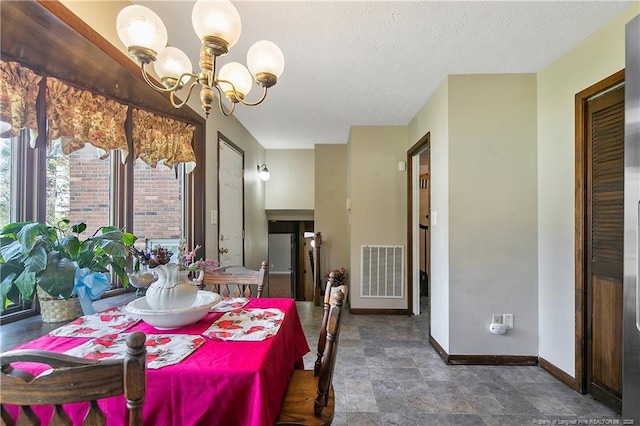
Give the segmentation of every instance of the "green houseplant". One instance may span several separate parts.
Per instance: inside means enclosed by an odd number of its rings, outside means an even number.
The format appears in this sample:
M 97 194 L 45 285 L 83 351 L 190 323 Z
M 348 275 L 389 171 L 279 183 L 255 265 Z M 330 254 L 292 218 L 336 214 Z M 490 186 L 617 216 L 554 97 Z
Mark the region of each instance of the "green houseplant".
M 54 298 L 69 299 L 82 276 L 93 273 L 104 273 L 110 270 L 118 276 L 125 287 L 129 284 L 127 273 L 129 247 L 135 242 L 136 237 L 113 226 L 101 227 L 90 237 L 80 241 L 79 234 L 86 230 L 86 223 L 70 225 L 68 220 L 63 220 L 55 227 L 36 222 L 22 222 L 9 224 L 0 230 L 0 293 L 2 297 L 1 313 L 12 302 L 17 302 L 21 297 L 28 302 L 32 299 L 37 286 Z

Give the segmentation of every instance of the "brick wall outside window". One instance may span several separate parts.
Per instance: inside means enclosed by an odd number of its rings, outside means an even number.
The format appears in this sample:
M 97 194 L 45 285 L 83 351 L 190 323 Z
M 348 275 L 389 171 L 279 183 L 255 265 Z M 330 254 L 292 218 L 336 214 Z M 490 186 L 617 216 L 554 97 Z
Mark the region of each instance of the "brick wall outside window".
M 138 248 L 144 248 L 145 239 L 180 239 L 182 210 L 181 203 L 181 182 L 176 177 L 174 170 L 160 164 L 154 170 L 138 159 L 134 166 L 134 227 L 133 232 L 138 238 Z M 69 169 L 69 217 L 72 223 L 81 221 L 86 223 L 88 233 L 92 234 L 100 227 L 108 224 L 110 181 L 109 177 L 110 161 L 96 159 L 95 149 L 89 147 L 70 154 Z

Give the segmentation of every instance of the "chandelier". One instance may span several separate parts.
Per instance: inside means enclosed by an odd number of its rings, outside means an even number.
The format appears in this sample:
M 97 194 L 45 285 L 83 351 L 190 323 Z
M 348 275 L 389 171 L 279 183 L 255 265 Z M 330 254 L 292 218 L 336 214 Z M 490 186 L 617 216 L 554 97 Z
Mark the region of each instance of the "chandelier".
M 167 31 L 165 25 L 156 13 L 146 7 L 138 5 L 130 5 L 121 10 L 117 17 L 116 25 L 119 38 L 127 48 L 130 56 L 140 64 L 142 75 L 147 84 L 157 91 L 170 94 L 170 100 L 175 109 L 185 105 L 196 85 L 200 85 L 200 97 L 206 118 L 208 117 L 216 90 L 220 111 L 226 116 L 232 115 L 237 103 L 249 106 L 259 105 L 266 97 L 268 88 L 275 85 L 284 68 L 284 57 L 278 46 L 267 40 L 257 41 L 247 52 L 247 65 L 249 70 L 242 64 L 235 62 L 226 63 L 216 75 L 217 57 L 226 55 L 239 39 L 241 28 L 240 16 L 231 2 L 227 0 L 197 0 L 192 11 L 192 25 L 201 42 L 199 66 L 201 71 L 194 74 L 191 62 L 185 53 L 174 47 L 167 46 Z M 254 81 L 263 88 L 262 97 L 250 103 L 245 98 L 252 88 L 252 75 Z M 162 85 L 161 87 L 151 79 L 145 67 L 152 62 Z M 189 84 L 185 100 L 177 103 L 174 93 Z M 222 102 L 223 94 L 230 102 L 228 107 Z

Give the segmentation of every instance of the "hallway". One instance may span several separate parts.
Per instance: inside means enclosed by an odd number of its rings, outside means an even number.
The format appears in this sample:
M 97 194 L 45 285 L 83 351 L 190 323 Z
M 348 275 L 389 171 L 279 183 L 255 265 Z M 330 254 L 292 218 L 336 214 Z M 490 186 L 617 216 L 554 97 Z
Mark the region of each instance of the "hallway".
M 622 424 L 620 416 L 592 398 L 574 391 L 537 366 L 450 366 L 445 364 L 427 341 L 427 315 L 416 316 L 352 315 L 345 311 L 341 327 L 338 358 L 333 381 L 336 394 L 336 407 L 335 426 L 380 425 L 450 425 L 454 426 L 473 425 L 590 424 Z M 323 309 L 308 302 L 298 302 L 298 309 L 312 352 L 305 356 L 305 369 L 313 369 L 318 331 Z

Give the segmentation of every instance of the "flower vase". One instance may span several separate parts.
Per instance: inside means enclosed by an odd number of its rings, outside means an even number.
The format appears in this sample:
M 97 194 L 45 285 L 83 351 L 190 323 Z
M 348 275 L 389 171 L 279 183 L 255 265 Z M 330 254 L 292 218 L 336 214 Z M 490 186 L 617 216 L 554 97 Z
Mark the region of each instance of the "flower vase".
M 146 301 L 150 308 L 156 310 L 171 310 L 187 308 L 192 306 L 196 298 L 198 289 L 193 281 L 189 279 L 189 271 L 180 271 L 178 265 L 174 263 L 170 263 L 165 265 L 160 265 L 154 268 L 154 271 L 158 277 L 157 281 L 153 282 L 148 288 L 146 292 Z

